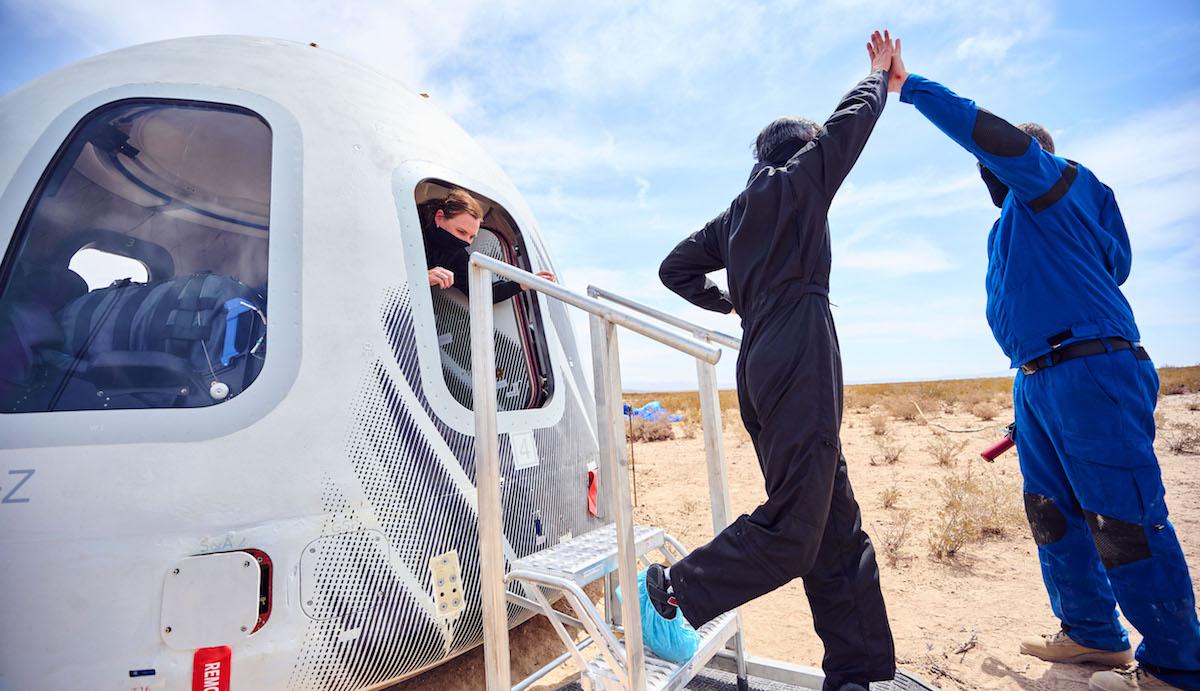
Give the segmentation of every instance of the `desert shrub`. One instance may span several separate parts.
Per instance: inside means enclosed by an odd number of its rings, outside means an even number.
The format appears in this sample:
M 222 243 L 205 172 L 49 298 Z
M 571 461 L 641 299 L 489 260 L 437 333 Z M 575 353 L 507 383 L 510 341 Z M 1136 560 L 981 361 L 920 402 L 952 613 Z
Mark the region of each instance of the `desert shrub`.
M 872 465 L 894 465 L 899 461 L 904 449 L 889 433 L 886 433 L 877 440 L 878 452 L 870 457 L 869 462 Z
M 948 467 L 956 464 L 958 458 L 966 448 L 968 442 L 939 432 L 927 444 L 925 448 L 939 466 Z
M 1187 404 L 1187 410 L 1192 411 L 1200 411 L 1200 402 L 1191 402 Z
M 638 442 L 648 442 L 668 440 L 674 438 L 674 432 L 670 423 L 666 419 L 651 421 L 636 417 L 632 421 L 632 425 L 626 422 L 626 438 Z
M 1167 447 L 1172 452 L 1178 454 L 1200 454 L 1200 426 L 1187 423 L 1179 423 L 1170 428 L 1164 435 Z
M 897 514 L 895 520 L 887 527 L 883 529 L 880 535 L 882 550 L 888 565 L 895 567 L 902 557 L 902 550 L 910 535 L 911 521 L 911 511 L 902 511 Z
M 894 508 L 901 495 L 901 491 L 894 485 L 883 490 L 879 495 L 882 507 L 886 509 Z
M 989 421 L 994 419 L 999 412 L 998 408 L 992 403 L 988 401 L 984 401 L 975 404 L 971 409 L 971 413 L 983 421 Z
M 687 418 L 685 418 L 675 425 L 684 439 L 694 439 L 702 435 L 702 427 L 699 423 Z
M 970 464 L 961 472 L 954 473 L 939 481 L 939 500 L 941 505 L 929 539 L 930 552 L 937 558 L 953 557 L 966 546 L 990 537 L 1005 537 L 1026 526 L 1019 484 L 993 468 L 979 469 L 977 464 Z
M 913 421 L 918 419 L 917 409 L 908 397 L 896 396 L 887 397 L 883 402 L 883 407 L 892 418 L 905 421 Z
M 871 427 L 874 435 L 879 436 L 885 435 L 888 431 L 889 418 L 885 415 L 880 413 L 876 413 L 871 416 L 870 421 Z
M 723 411 L 722 415 L 723 419 L 724 433 L 727 440 L 735 441 L 742 445 L 750 440 L 749 434 L 745 427 L 738 408 L 730 408 Z

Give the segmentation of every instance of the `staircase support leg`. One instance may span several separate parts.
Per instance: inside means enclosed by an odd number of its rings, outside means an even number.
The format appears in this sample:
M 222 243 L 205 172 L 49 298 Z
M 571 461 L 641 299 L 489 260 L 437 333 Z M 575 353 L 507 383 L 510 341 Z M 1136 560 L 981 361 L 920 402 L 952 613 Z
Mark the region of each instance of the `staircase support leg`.
M 492 285 L 489 271 L 472 263 L 469 270 L 472 353 L 473 402 L 475 429 L 475 461 L 480 567 L 480 581 L 484 635 L 484 657 L 487 691 L 511 691 L 511 685 L 504 550 L 502 529 L 503 525 L 496 409 L 496 388 L 493 326 Z
M 608 486 L 609 511 L 614 516 L 618 551 L 618 575 L 622 596 L 621 609 L 624 631 L 626 688 L 632 691 L 646 691 L 643 643 L 638 600 L 636 549 L 634 535 L 628 463 L 624 450 L 623 429 L 617 412 L 622 401 L 619 367 L 619 355 L 616 326 L 604 317 L 593 314 L 590 318 L 598 433 L 602 479 Z
M 727 466 L 724 452 L 722 418 L 715 365 L 697 359 L 696 362 L 710 497 L 714 534 L 719 533 L 731 523 L 732 509 Z M 739 689 L 747 684 L 747 669 L 742 617 L 737 613 L 737 631 L 733 640 L 733 647 L 737 663 L 737 674 Z

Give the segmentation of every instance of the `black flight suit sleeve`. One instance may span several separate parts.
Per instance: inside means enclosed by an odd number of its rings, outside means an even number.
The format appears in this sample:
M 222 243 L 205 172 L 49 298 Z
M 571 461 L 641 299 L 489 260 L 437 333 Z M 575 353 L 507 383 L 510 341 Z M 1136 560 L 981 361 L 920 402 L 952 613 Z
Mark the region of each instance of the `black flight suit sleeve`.
M 793 156 L 783 168 L 792 177 L 802 170 L 825 193 L 826 201 L 830 202 L 862 152 L 887 101 L 888 71 L 878 69 L 866 77 L 844 96 L 814 142 Z M 806 180 L 796 179 L 796 183 L 808 185 Z
M 1054 186 L 1065 173 L 1067 162 L 1043 150 L 1034 138 L 1005 120 L 978 106 L 974 101 L 960 96 L 941 84 L 915 74 L 909 74 L 899 96 L 902 102 L 912 103 L 932 123 L 975 157 L 1016 195 L 1017 199 L 1030 205 L 1034 211 L 1041 211 L 1061 198 L 1062 194 L 1055 194 Z
M 721 249 L 721 239 L 727 236 L 728 209 L 704 227 L 678 244 L 661 263 L 659 270 L 659 278 L 665 286 L 685 299 L 701 308 L 726 314 L 732 311 L 733 307 L 728 295 L 706 277 L 707 273 L 725 268 L 725 261 Z
M 454 279 L 453 285 L 469 297 L 468 267 L 469 255 L 465 249 L 461 253 L 456 253 L 452 268 L 448 267 L 452 271 Z M 493 282 L 493 305 L 508 300 L 523 291 L 519 283 L 508 280 Z

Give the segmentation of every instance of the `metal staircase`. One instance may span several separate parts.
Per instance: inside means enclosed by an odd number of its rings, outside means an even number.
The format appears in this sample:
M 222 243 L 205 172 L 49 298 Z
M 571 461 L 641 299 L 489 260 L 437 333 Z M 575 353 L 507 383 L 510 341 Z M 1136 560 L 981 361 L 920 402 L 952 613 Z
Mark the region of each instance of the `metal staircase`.
M 738 691 L 747 691 L 750 678 L 773 689 L 820 689 L 824 678 L 819 670 L 745 655 L 740 614 L 729 612 L 700 627 L 700 650 L 682 664 L 659 659 L 644 651 L 636 583 L 638 569 L 654 562 L 673 564 L 688 553 L 682 544 L 659 528 L 633 525 L 629 475 L 621 419 L 622 390 L 620 382 L 617 329 L 622 326 L 696 359 L 714 533 L 729 525 L 731 510 L 715 366 L 722 353 L 716 345 L 739 349 L 739 340 L 591 286 L 586 297 L 503 262 L 477 253 L 471 255 L 469 274 L 473 386 L 485 668 L 488 691 L 522 691 L 571 658 L 580 668 L 583 689 L 645 691 L 684 689 L 695 678 L 717 669 L 734 674 Z M 500 484 L 492 298 L 492 275 L 512 280 L 589 313 L 602 489 L 607 493 L 604 515 L 610 524 L 512 562 L 506 576 Z M 509 663 L 507 603 L 515 603 L 547 617 L 567 651 L 514 686 Z M 603 614 L 583 591 L 584 587 L 601 580 L 605 583 Z M 587 632 L 578 643 L 568 628 Z M 897 684 L 891 688 L 929 688 L 919 684 Z M 570 613 L 554 608 L 556 599 L 570 607 Z M 618 584 L 622 595 L 619 605 L 613 591 Z M 685 331 L 687 336 L 663 327 L 661 323 Z M 597 651 L 586 657 L 583 651 L 595 644 Z M 512 583 L 525 597 L 507 591 Z

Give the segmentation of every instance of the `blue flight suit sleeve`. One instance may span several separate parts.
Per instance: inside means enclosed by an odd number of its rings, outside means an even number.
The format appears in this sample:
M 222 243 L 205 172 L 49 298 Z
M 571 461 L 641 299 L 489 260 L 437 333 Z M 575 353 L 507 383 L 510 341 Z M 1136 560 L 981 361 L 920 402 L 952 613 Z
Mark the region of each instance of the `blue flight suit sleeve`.
M 813 142 L 796 153 L 784 167 L 784 171 L 795 183 L 808 187 L 808 179 L 794 177 L 801 170 L 824 192 L 827 203 L 831 203 L 834 196 L 860 156 L 885 106 L 887 98 L 888 71 L 876 70 L 863 79 L 841 99 L 834 112 L 825 122 L 821 132 Z
M 913 105 L 938 128 L 973 155 L 1016 195 L 1017 199 L 1033 206 L 1035 211 L 1042 210 L 1036 202 L 1041 198 L 1050 204 L 1062 197 L 1052 191 L 1064 173 L 1065 161 L 1041 149 L 1034 138 L 1003 119 L 976 105 L 974 101 L 959 96 L 945 86 L 916 74 L 910 74 L 903 85 L 899 100 Z
M 1104 255 L 1106 266 L 1118 285 L 1123 285 L 1128 278 L 1131 270 L 1131 248 L 1127 230 L 1124 221 L 1113 192 L 1105 186 L 1106 196 L 1105 201 L 1100 213 L 1099 222 L 1109 235 L 1105 240 Z
M 721 248 L 721 239 L 727 237 L 728 209 L 699 230 L 679 243 L 662 262 L 659 269 L 659 278 L 665 286 L 693 304 L 708 310 L 728 314 L 734 307 L 727 294 L 706 277 L 707 273 L 725 268 L 725 261 Z

